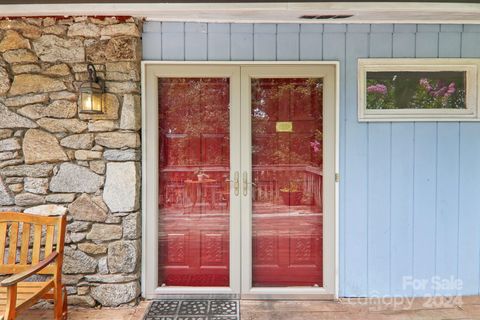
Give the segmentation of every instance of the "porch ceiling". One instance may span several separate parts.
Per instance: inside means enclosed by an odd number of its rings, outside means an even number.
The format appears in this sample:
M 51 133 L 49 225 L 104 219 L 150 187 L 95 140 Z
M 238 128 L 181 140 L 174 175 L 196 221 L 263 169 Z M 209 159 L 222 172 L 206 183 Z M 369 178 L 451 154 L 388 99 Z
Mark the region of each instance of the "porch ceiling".
M 214 1 L 196 2 L 192 0 L 182 1 L 178 0 L 166 1 L 143 0 L 141 4 L 123 0 L 108 4 L 108 0 L 87 0 L 74 3 L 64 0 L 24 1 L 0 0 L 0 11 L 2 16 L 30 16 L 99 15 L 128 15 L 145 17 L 149 20 L 174 21 L 229 22 L 322 23 L 447 23 L 480 24 L 480 0 L 449 1 L 443 1 L 435 2 L 431 1 L 413 2 L 409 1 L 395 2 L 384 2 L 338 1 L 334 2 L 318 1 L 304 1 L 274 2 L 270 0 L 263 2 L 246 1 L 234 2 L 225 0 L 225 2 Z M 352 17 L 341 19 L 300 19 L 304 15 L 313 15 L 317 16 L 326 15 L 332 16 L 343 15 L 352 15 Z

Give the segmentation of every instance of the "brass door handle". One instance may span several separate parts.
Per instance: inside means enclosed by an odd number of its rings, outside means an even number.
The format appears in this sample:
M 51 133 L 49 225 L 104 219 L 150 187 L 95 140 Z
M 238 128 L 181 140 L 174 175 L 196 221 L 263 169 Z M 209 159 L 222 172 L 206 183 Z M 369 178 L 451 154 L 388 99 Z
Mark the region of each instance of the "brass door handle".
M 256 184 L 252 182 L 249 183 L 248 180 L 248 174 L 249 173 L 245 172 L 243 174 L 243 192 L 244 196 L 247 196 L 248 194 L 248 185 L 251 184 L 252 186 L 256 186 Z
M 244 196 L 247 196 L 248 192 L 248 177 L 247 172 L 244 172 L 243 175 L 243 192 Z
M 240 186 L 239 177 L 239 173 L 237 170 L 234 174 L 234 190 L 235 196 L 239 196 L 239 190 Z
M 234 180 L 226 179 L 225 182 L 233 182 L 234 184 L 234 192 L 237 197 L 239 194 L 239 183 L 240 185 L 239 178 L 239 172 L 235 172 L 234 175 Z

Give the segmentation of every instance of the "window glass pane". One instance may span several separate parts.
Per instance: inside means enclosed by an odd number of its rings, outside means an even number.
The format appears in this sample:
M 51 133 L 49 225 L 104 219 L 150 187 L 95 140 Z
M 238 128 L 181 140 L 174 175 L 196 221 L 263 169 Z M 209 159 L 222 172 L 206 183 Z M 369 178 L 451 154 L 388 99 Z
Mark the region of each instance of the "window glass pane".
M 322 121 L 323 99 L 323 83 L 321 79 L 252 79 L 252 129 L 253 209 L 253 237 L 252 241 L 253 267 L 253 287 L 323 286 L 323 234 L 322 230 L 323 214 L 322 196 L 323 166 L 323 132 Z
M 466 109 L 466 85 L 466 72 L 462 71 L 428 72 L 405 72 L 390 71 L 386 72 L 367 72 L 367 86 L 366 90 L 367 102 L 367 109 Z
M 158 272 L 159 286 L 229 286 L 229 184 L 228 180 L 230 167 L 229 132 L 229 78 L 165 78 L 159 80 L 159 203 L 159 251 Z

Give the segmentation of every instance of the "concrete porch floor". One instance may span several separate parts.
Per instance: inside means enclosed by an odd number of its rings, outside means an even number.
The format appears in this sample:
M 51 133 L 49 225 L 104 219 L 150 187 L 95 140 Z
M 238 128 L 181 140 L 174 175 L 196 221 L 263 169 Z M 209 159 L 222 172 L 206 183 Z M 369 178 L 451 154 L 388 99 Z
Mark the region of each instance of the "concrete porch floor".
M 241 301 L 241 320 L 270 320 L 274 319 L 283 320 L 371 320 L 455 320 L 480 319 L 480 297 L 463 297 L 458 300 L 444 299 L 418 299 L 406 301 L 380 300 L 367 302 L 359 299 L 345 300 L 335 302 L 313 301 Z M 70 307 L 69 312 L 69 320 L 141 320 L 148 307 L 149 302 L 142 302 L 136 307 L 111 309 L 107 308 L 99 309 L 84 309 Z M 52 310 L 29 310 L 16 319 L 23 320 L 52 320 Z

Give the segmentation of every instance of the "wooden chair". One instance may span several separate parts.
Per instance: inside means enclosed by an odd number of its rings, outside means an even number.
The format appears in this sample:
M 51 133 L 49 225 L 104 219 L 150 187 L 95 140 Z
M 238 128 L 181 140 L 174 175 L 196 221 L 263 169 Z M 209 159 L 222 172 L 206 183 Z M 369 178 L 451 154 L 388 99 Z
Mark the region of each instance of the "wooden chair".
M 59 320 L 67 319 L 67 297 L 65 289 L 62 285 L 61 281 L 66 220 L 65 215 L 59 216 L 46 216 L 12 212 L 0 213 L 0 273 L 12 275 L 0 282 L 0 320 L 12 320 L 16 318 L 17 314 L 29 308 L 41 299 L 53 299 L 55 305 L 54 312 L 54 319 Z M 32 276 L 37 274 L 35 281 L 23 281 Z

